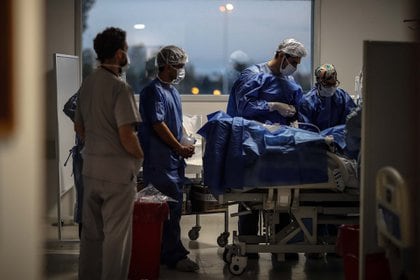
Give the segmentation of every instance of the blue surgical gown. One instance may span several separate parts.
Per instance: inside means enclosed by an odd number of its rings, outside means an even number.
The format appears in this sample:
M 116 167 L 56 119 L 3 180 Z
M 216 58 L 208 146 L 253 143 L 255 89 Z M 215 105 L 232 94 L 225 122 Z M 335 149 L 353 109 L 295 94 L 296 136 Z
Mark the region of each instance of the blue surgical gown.
M 288 124 L 295 119 L 282 117 L 278 112 L 269 110 L 268 102 L 282 102 L 297 107 L 302 97 L 302 90 L 300 86 L 296 84 L 291 76 L 275 76 L 268 67 L 267 63 L 262 63 L 250 67 L 244 70 L 234 84 L 230 94 L 227 108 L 227 112 L 231 117 L 235 117 L 239 116 L 247 119 L 254 120 L 264 123 L 276 123 L 289 125 Z
M 170 218 L 164 222 L 164 226 L 162 240 L 161 259 L 161 263 L 173 268 L 175 267 L 177 262 L 182 259 L 189 253 L 182 244 L 180 237 L 180 221 L 182 210 L 182 186 L 184 181 L 185 169 L 185 160 L 179 156 L 163 141 L 162 141 L 153 128 L 153 124 L 164 122 L 177 140 L 180 141 L 182 134 L 182 109 L 180 96 L 176 88 L 171 85 L 162 83 L 157 78 L 144 88 L 140 94 L 140 104 L 139 108 L 142 119 L 142 122 L 139 127 L 139 138 L 144 152 L 143 173 L 143 178 L 145 185 L 151 184 L 162 193 L 176 200 L 178 202 L 168 202 L 170 213 Z
M 323 97 L 318 94 L 318 89 L 315 87 L 308 92 L 308 93 L 304 95 L 298 108 L 299 116 L 299 120 L 302 122 L 314 124 L 321 130 L 323 130 L 335 126 L 345 124 L 347 115 L 355 109 L 356 105 L 348 93 L 339 87 L 333 96 L 329 97 Z
M 140 105 L 139 109 L 142 118 L 142 122 L 139 127 L 139 139 L 144 152 L 143 173 L 145 184 L 154 183 L 167 195 L 177 198 L 177 190 L 172 188 L 173 185 L 181 184 L 184 180 L 182 172 L 182 168 L 186 166 L 184 159 L 175 153 L 157 134 L 153 129 L 153 125 L 157 123 L 164 122 L 177 140 L 180 141 L 182 134 L 182 109 L 180 96 L 176 88 L 171 85 L 162 83 L 157 78 L 144 88 L 140 94 Z

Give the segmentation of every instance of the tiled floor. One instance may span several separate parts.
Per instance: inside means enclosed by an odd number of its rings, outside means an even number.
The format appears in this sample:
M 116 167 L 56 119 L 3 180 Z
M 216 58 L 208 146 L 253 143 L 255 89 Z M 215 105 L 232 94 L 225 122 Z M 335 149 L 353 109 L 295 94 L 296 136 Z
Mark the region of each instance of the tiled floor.
M 248 264 L 245 272 L 239 276 L 235 276 L 230 273 L 227 266 L 223 260 L 222 256 L 224 249 L 217 246 L 217 238 L 224 229 L 224 215 L 220 213 L 218 214 L 212 214 L 200 215 L 200 222 L 201 228 L 198 239 L 194 241 L 189 240 L 188 236 L 188 232 L 195 223 L 195 215 L 182 216 L 182 240 L 187 248 L 190 252 L 190 258 L 194 260 L 200 265 L 200 269 L 194 273 L 184 273 L 168 269 L 162 265 L 160 271 L 160 279 L 251 279 L 255 280 L 262 279 L 285 279 L 301 280 L 333 279 L 335 280 L 344 279 L 342 259 L 335 257 L 328 257 L 324 259 L 312 260 L 306 260 L 304 254 L 299 254 L 299 260 L 276 263 L 273 268 L 271 261 L 271 254 L 266 253 L 260 254 L 259 260 L 248 260 Z M 77 279 L 78 257 L 79 244 L 76 240 L 77 234 L 77 226 L 64 226 L 62 235 L 64 239 L 73 239 L 73 241 L 57 242 L 57 231 L 56 227 L 50 227 L 48 231 L 48 239 L 46 251 L 46 279 L 55 280 L 60 280 Z M 236 230 L 237 219 L 229 218 L 229 231 Z

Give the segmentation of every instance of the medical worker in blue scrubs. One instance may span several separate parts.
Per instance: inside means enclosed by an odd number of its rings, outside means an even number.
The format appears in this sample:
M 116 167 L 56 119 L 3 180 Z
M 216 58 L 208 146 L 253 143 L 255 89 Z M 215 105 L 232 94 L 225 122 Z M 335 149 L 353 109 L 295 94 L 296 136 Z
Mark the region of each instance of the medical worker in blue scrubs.
M 187 54 L 180 47 L 170 45 L 162 48 L 157 55 L 156 60 L 158 68 L 158 76 L 140 92 L 140 105 L 139 110 L 143 120 L 139 128 L 139 138 L 144 151 L 143 173 L 145 185 L 151 184 L 161 192 L 178 202 L 168 202 L 170 211 L 170 219 L 164 222 L 161 256 L 161 263 L 180 271 L 192 272 L 199 269 L 199 265 L 187 257 L 189 253 L 182 244 L 180 237 L 180 224 L 182 205 L 182 189 L 185 176 L 185 163 L 184 158 L 190 158 L 194 153 L 194 145 L 181 145 L 183 136 L 182 115 L 182 109 L 180 95 L 174 85 L 180 82 L 185 76 L 185 65 L 187 61 Z
M 265 123 L 285 125 L 289 125 L 298 119 L 297 107 L 303 95 L 301 86 L 296 83 L 291 75 L 297 70 L 297 66 L 301 63 L 301 58 L 306 56 L 307 52 L 303 44 L 295 39 L 290 38 L 282 41 L 278 47 L 273 58 L 269 61 L 251 66 L 244 70 L 234 84 L 230 93 L 227 109 L 227 113 L 233 117 L 240 117 Z M 239 216 L 238 230 L 240 235 L 257 235 L 258 232 L 259 214 L 257 210 L 253 210 L 250 214 Z M 280 222 L 276 231 L 289 224 L 290 218 L 288 213 L 280 213 Z M 286 254 L 286 259 L 296 259 L 298 254 Z M 248 254 L 248 258 L 258 258 L 258 254 Z M 241 205 L 239 205 L 239 212 L 247 210 Z
M 303 93 L 301 87 L 296 83 L 291 75 L 296 71 L 302 57 L 306 56 L 306 50 L 303 44 L 294 39 L 285 39 L 278 47 L 273 58 L 269 61 L 251 66 L 244 70 L 234 84 L 230 93 L 227 109 L 227 113 L 233 117 L 239 116 L 247 119 L 254 120 L 264 123 L 276 123 L 284 125 L 288 125 L 297 118 L 296 110 Z
M 345 124 L 347 116 L 356 108 L 356 104 L 348 93 L 344 90 L 338 87 L 340 83 L 337 78 L 337 72 L 333 64 L 323 64 L 315 69 L 316 84 L 303 98 L 298 109 L 300 116 L 302 122 L 310 123 L 316 125 L 321 131 L 334 126 Z

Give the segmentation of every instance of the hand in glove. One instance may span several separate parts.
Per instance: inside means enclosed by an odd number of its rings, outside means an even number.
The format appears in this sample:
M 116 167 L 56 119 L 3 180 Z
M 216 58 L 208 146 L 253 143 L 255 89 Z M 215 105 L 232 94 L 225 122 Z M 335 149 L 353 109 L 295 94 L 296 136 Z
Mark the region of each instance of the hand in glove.
M 296 114 L 296 111 L 295 106 L 280 102 L 268 102 L 269 110 L 272 111 L 277 111 L 284 117 L 291 117 Z

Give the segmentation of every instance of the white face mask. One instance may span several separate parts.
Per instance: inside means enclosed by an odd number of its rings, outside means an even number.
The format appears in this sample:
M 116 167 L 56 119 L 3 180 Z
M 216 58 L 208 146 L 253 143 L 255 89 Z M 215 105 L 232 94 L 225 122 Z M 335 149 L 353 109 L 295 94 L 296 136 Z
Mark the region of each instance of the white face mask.
M 291 75 L 296 71 L 296 67 L 290 64 L 286 57 L 284 56 L 281 64 L 279 68 L 280 73 L 285 76 L 287 76 Z M 284 62 L 284 60 L 286 60 L 288 64 L 285 68 L 282 68 L 282 66 Z
M 321 96 L 326 97 L 330 97 L 334 95 L 337 88 L 337 87 L 334 86 L 330 87 L 325 87 L 321 85 L 320 86 L 318 90 L 318 91 L 320 95 Z
M 179 84 L 185 77 L 185 68 L 179 68 L 181 69 L 176 69 L 177 73 L 177 78 L 172 81 L 172 84 Z

